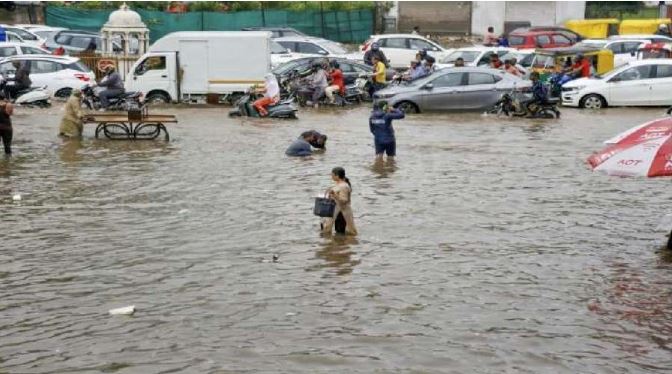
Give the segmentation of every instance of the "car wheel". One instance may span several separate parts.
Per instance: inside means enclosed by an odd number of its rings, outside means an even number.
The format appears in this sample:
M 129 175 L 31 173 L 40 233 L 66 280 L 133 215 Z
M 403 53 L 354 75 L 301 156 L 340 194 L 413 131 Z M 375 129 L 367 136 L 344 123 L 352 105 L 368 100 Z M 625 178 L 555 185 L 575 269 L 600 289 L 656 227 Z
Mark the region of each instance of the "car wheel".
M 600 109 L 607 106 L 606 102 L 602 96 L 595 94 L 590 94 L 581 99 L 580 104 L 580 108 L 593 109 Z
M 72 88 L 66 87 L 67 88 L 62 88 L 57 91 L 56 92 L 54 95 L 55 97 L 62 98 L 66 98 L 70 96 L 72 92 Z
M 148 94 L 145 100 L 146 105 L 147 104 L 165 104 L 170 102 L 170 97 L 166 94 L 162 92 L 153 92 Z
M 419 113 L 419 109 L 416 104 L 413 103 L 409 101 L 404 101 L 399 103 L 394 107 L 404 112 L 405 113 L 410 113 L 408 114 L 415 113 Z

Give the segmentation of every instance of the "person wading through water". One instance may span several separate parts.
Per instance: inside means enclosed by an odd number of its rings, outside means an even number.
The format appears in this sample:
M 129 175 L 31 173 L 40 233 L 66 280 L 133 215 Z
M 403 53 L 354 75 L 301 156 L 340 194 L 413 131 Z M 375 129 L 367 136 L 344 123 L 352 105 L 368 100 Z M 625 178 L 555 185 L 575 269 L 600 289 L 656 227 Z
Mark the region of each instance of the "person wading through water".
M 351 197 L 352 189 L 350 181 L 346 176 L 345 171 L 342 167 L 337 167 L 332 169 L 331 178 L 336 184 L 328 190 L 328 196 L 334 200 L 336 204 L 333 217 L 323 219 L 321 226 L 322 233 L 331 234 L 334 228 L 337 233 L 349 235 L 357 235 L 357 230 L 355 226 L 353 213 L 351 206 Z

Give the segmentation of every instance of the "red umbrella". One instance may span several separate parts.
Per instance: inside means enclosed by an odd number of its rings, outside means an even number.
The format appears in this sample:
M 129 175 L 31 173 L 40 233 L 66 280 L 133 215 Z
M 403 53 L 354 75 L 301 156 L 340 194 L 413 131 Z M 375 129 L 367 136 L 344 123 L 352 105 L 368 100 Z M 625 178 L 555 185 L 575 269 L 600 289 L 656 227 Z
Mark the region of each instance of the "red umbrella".
M 603 171 L 610 175 L 629 176 L 645 176 L 649 177 L 672 176 L 672 118 L 662 118 L 643 124 L 625 132 L 606 142 L 608 146 L 601 151 L 589 157 L 587 161 L 595 171 Z

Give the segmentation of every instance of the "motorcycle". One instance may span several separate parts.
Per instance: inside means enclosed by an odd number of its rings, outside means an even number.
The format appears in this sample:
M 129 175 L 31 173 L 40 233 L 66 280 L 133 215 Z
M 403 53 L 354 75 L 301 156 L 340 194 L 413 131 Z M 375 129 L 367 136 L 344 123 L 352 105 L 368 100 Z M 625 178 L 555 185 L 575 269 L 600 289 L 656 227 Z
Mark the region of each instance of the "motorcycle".
M 361 89 L 359 79 L 353 83 L 345 86 L 345 93 L 334 92 L 335 103 L 331 103 L 324 93 L 318 101 L 319 106 L 344 106 L 362 102 L 365 98 Z M 303 77 L 297 76 L 292 79 L 284 82 L 284 90 L 286 93 L 286 97 L 296 99 L 297 103 L 301 106 L 307 105 L 308 101 L 312 101 L 312 97 L 315 89 L 311 87 L 309 83 Z
M 133 91 L 124 92 L 124 93 L 117 97 L 109 98 L 109 105 L 107 109 L 108 110 L 128 111 L 130 109 L 142 107 L 142 93 Z M 100 99 L 96 90 L 96 86 L 88 84 L 81 88 L 82 96 L 82 107 L 91 110 L 98 110 L 102 108 L 102 105 Z
M 532 105 L 532 111 L 530 112 L 526 106 L 522 104 L 518 98 L 514 97 L 514 92 L 509 93 L 504 93 L 489 112 L 487 113 L 500 115 L 503 114 L 507 116 L 538 118 L 560 118 L 561 112 L 556 108 L 559 102 L 559 98 L 549 98 L 546 103 L 540 105 L 536 103 Z
M 289 118 L 296 119 L 297 117 L 296 113 L 297 109 L 293 104 L 293 99 L 285 99 L 287 100 L 282 100 L 277 103 L 267 107 L 268 115 L 265 117 L 272 118 Z M 229 117 L 238 117 L 242 116 L 253 117 L 261 117 L 256 109 L 253 105 L 252 94 L 248 92 L 235 103 L 235 108 L 229 112 Z
M 32 87 L 18 91 L 15 98 L 9 97 L 7 98 L 14 104 L 22 106 L 33 106 L 42 108 L 51 107 L 50 95 L 45 86 L 39 87 Z M 0 75 L 0 92 L 4 93 L 6 87 L 14 85 L 15 81 L 9 80 L 11 76 L 6 79 L 3 75 Z

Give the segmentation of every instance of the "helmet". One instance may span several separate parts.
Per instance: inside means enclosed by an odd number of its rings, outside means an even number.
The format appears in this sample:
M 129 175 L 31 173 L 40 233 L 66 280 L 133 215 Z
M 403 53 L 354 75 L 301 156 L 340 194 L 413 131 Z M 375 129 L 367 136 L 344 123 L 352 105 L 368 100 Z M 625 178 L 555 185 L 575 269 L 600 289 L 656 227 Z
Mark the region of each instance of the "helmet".
M 335 69 L 339 69 L 340 67 L 339 63 L 335 60 L 331 62 L 331 66 Z
M 433 64 L 435 63 L 435 58 L 431 56 L 427 56 L 426 59 L 427 62 Z
M 584 56 L 583 53 L 579 53 L 576 55 L 577 59 L 581 59 L 585 57 Z
M 373 44 L 372 42 L 371 49 L 375 51 L 379 49 L 379 44 L 376 42 L 374 42 Z
M 667 26 L 664 24 L 660 24 L 659 27 L 659 29 L 663 30 L 667 29 Z

